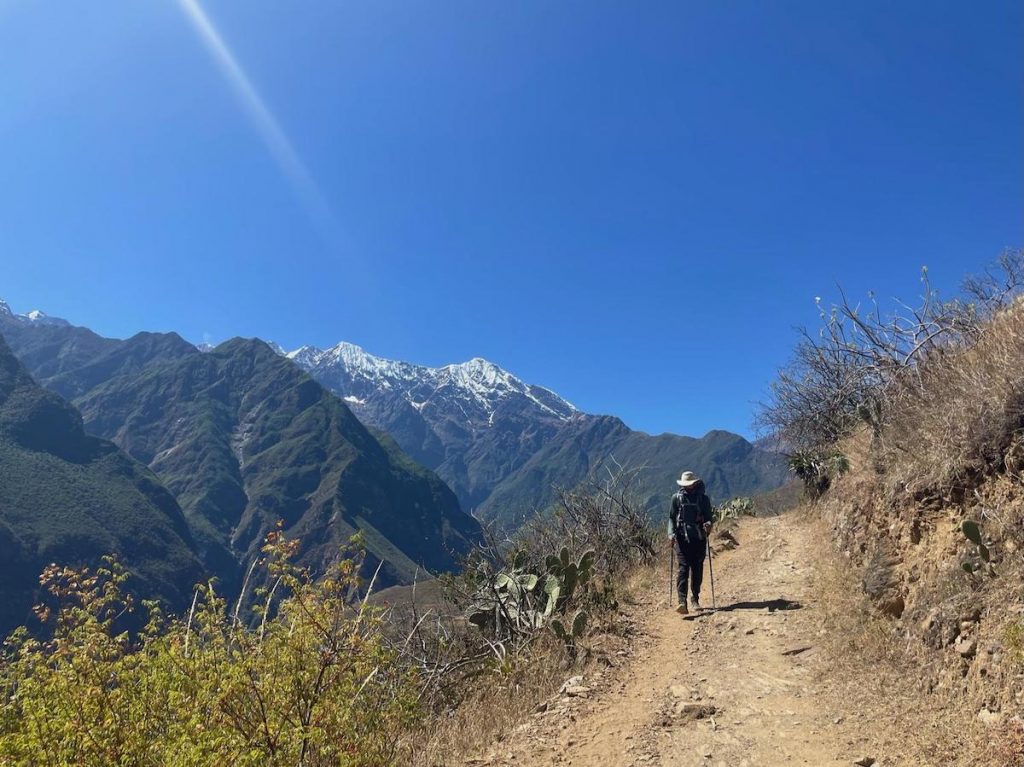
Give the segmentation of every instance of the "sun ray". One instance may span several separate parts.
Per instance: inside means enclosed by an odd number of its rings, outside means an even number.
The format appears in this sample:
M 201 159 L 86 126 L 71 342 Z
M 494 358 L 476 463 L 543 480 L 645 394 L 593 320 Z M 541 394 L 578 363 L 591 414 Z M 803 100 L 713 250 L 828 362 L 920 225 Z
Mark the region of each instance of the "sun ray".
M 329 205 L 302 159 L 211 20 L 197 0 L 178 0 L 179 6 L 217 65 L 232 91 L 247 114 L 280 170 L 292 187 L 301 204 L 323 236 L 334 243 L 338 240 L 338 227 Z

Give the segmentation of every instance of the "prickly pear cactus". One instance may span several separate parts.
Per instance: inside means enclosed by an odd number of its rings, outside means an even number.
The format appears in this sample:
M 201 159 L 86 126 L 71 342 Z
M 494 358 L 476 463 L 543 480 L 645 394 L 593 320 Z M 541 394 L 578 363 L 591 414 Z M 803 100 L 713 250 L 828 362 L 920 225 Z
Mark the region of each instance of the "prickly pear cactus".
M 489 630 L 500 636 L 512 636 L 549 626 L 556 635 L 571 645 L 583 633 L 587 620 L 587 613 L 577 612 L 570 624 L 560 617 L 585 588 L 590 594 L 597 554 L 591 549 L 574 561 L 567 546 L 545 559 L 545 573 L 535 572 L 525 552 L 518 552 L 510 560 L 510 566 L 499 572 L 482 572 L 467 615 L 469 622 L 484 630 Z
M 543 589 L 546 596 L 544 614 L 547 618 L 553 613 L 558 604 L 562 591 L 562 585 L 560 579 L 554 575 L 550 574 L 546 576 Z
M 980 525 L 972 520 L 964 520 L 961 527 L 963 533 L 968 540 L 975 545 L 977 552 L 977 558 L 962 562 L 961 566 L 967 572 L 973 574 L 985 572 L 991 577 L 995 577 L 996 571 L 991 561 L 991 552 L 983 538 Z
M 553 620 L 550 625 L 553 633 L 569 647 L 574 647 L 578 639 L 582 637 L 585 631 L 588 620 L 588 614 L 584 611 L 580 610 L 575 614 L 571 623 L 567 625 L 560 619 Z

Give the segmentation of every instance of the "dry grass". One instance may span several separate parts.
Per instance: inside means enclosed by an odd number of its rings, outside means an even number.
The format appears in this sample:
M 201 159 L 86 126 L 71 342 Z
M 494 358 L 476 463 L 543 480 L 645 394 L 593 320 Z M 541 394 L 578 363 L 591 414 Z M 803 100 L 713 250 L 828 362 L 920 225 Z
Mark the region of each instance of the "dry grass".
M 1019 720 L 1009 722 L 1003 726 L 994 738 L 989 750 L 993 767 L 1024 767 L 1024 724 Z
M 884 763 L 967 767 L 1003 764 L 979 755 L 988 750 L 978 729 L 965 726 L 965 712 L 958 702 L 945 696 L 925 693 L 914 659 L 906 653 L 899 625 L 880 615 L 862 591 L 859 579 L 846 558 L 828 549 L 817 550 L 812 564 L 815 572 L 814 593 L 821 610 L 823 635 L 822 648 L 829 658 L 827 683 L 847 707 L 852 701 L 858 709 L 888 712 L 889 725 L 873 733 L 879 753 L 885 753 Z M 819 526 L 823 539 L 830 534 L 822 520 L 815 514 L 810 524 Z
M 509 736 L 517 725 L 525 720 L 540 703 L 556 693 L 566 673 L 565 652 L 552 641 L 542 648 L 538 647 L 515 668 L 495 671 L 486 676 L 479 677 L 471 695 L 445 716 L 433 722 L 430 731 L 423 733 L 411 767 L 445 767 L 462 764 L 475 755 L 483 755 Z
M 907 374 L 906 379 L 891 395 L 878 445 L 891 483 L 910 492 L 949 488 L 970 483 L 980 474 L 1004 468 L 1018 474 L 1024 469 L 1024 443 L 1020 442 L 1024 420 L 1024 302 L 1019 300 L 993 318 L 982 330 L 979 340 L 967 348 L 937 352 Z
M 884 667 L 891 671 L 899 669 L 901 657 L 893 640 L 892 622 L 879 615 L 862 591 L 860 583 L 851 568 L 837 556 L 828 552 L 823 554 L 815 564 L 815 589 L 823 618 L 823 626 L 827 632 L 825 645 L 836 662 L 835 670 L 839 679 L 859 676 L 867 664 L 877 671 Z
M 794 509 L 798 507 L 802 500 L 802 486 L 800 480 L 793 478 L 778 488 L 753 496 L 755 515 L 759 517 L 775 516 Z
M 1012 659 L 1016 662 L 1024 666 L 1024 619 L 1018 619 L 1009 623 L 1004 630 L 1004 637 L 1007 648 L 1010 653 Z
M 1024 490 L 1017 480 L 1002 476 L 988 477 L 955 505 L 946 498 L 931 497 L 922 505 L 906 494 L 897 495 L 880 486 L 869 462 L 869 440 L 862 435 L 844 444 L 851 456 L 852 469 L 811 512 L 825 535 L 837 541 L 839 553 L 824 552 L 816 565 L 818 589 L 828 635 L 825 641 L 837 680 L 855 680 L 866 697 L 886 699 L 906 724 L 899 731 L 908 733 L 908 748 L 929 755 L 930 764 L 1024 766 L 1020 725 L 1012 719 L 1024 697 L 1024 626 L 1020 613 L 1024 575 L 1019 547 L 1006 536 L 1014 527 L 1018 536 L 1024 507 Z M 905 598 L 907 608 L 899 620 L 881 615 L 878 604 L 864 595 L 864 582 L 872 571 L 872 552 L 880 547 L 896 554 L 893 591 Z M 997 577 L 968 575 L 959 564 L 975 550 L 959 530 L 960 519 L 980 519 L 996 563 Z M 982 618 L 966 632 L 977 640 L 978 654 L 967 663 L 951 645 L 963 628 L 962 616 L 975 609 Z M 991 729 L 982 726 L 977 715 L 984 709 L 1003 713 L 1003 726 Z M 939 633 L 925 629 L 932 615 L 938 615 Z M 900 747 L 898 743 L 889 743 L 886 750 Z
M 517 727 L 528 726 L 530 714 L 557 693 L 568 677 L 579 674 L 585 675 L 598 666 L 616 649 L 627 643 L 622 634 L 627 611 L 605 611 L 598 615 L 593 629 L 581 644 L 579 656 L 574 660 L 568 657 L 562 644 L 552 635 L 542 636 L 529 652 L 503 668 L 496 668 L 474 680 L 471 694 L 459 701 L 457 706 L 432 720 L 429 729 L 420 733 L 412 749 L 414 755 L 409 767 L 453 767 L 500 750 L 503 742 L 512 736 Z M 654 571 L 650 566 L 638 565 L 622 575 L 616 595 L 622 605 L 636 605 L 636 594 L 650 589 Z

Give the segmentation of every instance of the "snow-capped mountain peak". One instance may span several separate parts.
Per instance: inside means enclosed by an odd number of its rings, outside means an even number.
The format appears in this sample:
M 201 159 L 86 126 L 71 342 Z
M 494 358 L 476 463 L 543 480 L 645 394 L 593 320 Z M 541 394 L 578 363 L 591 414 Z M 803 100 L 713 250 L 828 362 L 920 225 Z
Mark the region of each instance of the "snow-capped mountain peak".
M 37 309 L 28 312 L 24 314 L 15 314 L 4 300 L 0 300 L 0 317 L 8 317 L 23 323 L 29 323 L 41 325 L 64 326 L 71 325 L 68 321 L 56 317 L 52 317 Z
M 528 386 L 522 381 L 493 363 L 481 358 L 474 358 L 466 362 L 446 366 L 437 370 L 439 379 L 445 379 L 453 385 L 467 392 L 484 403 L 496 397 L 502 397 L 514 392 L 528 396 Z
M 24 321 L 41 325 L 66 326 L 70 325 L 69 321 L 56 317 L 52 317 L 39 310 L 32 310 L 26 314 L 20 316 Z
M 286 355 L 353 405 L 361 406 L 373 401 L 375 396 L 400 396 L 417 410 L 450 411 L 469 421 L 493 425 L 493 416 L 500 404 L 507 403 L 516 410 L 514 399 L 518 398 L 520 408 L 535 412 L 544 417 L 566 420 L 577 412 L 574 406 L 546 389 L 529 385 L 494 363 L 478 357 L 462 363 L 431 367 L 378 357 L 349 342 L 341 342 L 326 350 L 305 346 Z
M 522 385 L 521 381 L 495 364 L 485 359 L 477 357 L 466 362 L 447 366 L 444 369 L 459 377 L 493 387 L 508 386 L 516 384 Z
M 314 366 L 319 358 L 323 354 L 322 350 L 312 346 L 303 346 L 298 349 L 285 353 L 286 357 L 294 361 L 301 367 L 307 370 Z
M 350 367 L 365 370 L 370 370 L 386 368 L 389 361 L 367 354 L 363 348 L 357 345 L 342 341 L 324 353 L 325 358 L 338 360 Z

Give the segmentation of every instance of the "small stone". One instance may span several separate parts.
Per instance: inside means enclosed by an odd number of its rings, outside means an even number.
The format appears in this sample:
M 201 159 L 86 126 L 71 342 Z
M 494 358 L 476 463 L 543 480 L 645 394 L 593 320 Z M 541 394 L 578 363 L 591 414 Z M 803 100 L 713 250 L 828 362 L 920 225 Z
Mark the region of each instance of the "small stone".
M 562 686 L 560 690 L 561 693 L 565 694 L 567 690 L 571 687 L 580 686 L 583 681 L 583 677 L 579 675 L 572 677 L 565 682 Z
M 703 703 L 691 703 L 679 701 L 674 705 L 674 714 L 681 719 L 695 720 L 708 718 L 714 715 L 718 710 L 714 705 Z
M 865 756 L 861 758 L 854 761 L 853 764 L 857 767 L 871 767 L 876 764 L 875 758 L 869 756 Z
M 933 609 L 921 623 L 920 628 L 923 634 L 929 631 L 938 624 L 938 611 Z
M 1002 720 L 1002 714 L 999 712 L 995 712 L 984 708 L 979 711 L 977 716 L 978 720 L 987 726 L 994 726 L 1000 724 Z
M 749 628 L 745 630 L 744 634 L 747 635 L 752 635 L 756 632 L 754 628 Z
M 961 657 L 970 658 L 975 655 L 977 647 L 977 642 L 975 639 L 961 636 L 955 643 L 955 650 Z
M 569 697 L 587 698 L 590 692 L 590 688 L 582 685 L 574 685 L 564 689 L 564 694 Z

